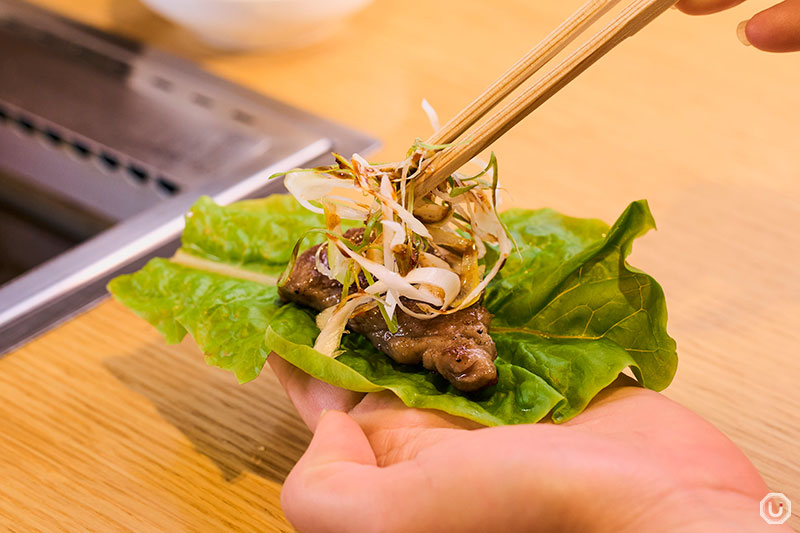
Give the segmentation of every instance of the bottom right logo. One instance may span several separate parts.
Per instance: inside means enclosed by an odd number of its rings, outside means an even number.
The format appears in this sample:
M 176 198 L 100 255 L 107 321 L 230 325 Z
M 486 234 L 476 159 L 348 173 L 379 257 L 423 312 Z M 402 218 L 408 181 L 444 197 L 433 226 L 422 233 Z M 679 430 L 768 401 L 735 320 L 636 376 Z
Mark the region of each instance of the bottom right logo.
M 760 501 L 760 515 L 767 523 L 776 525 L 785 523 L 789 518 L 791 514 L 791 501 L 782 493 L 769 493 Z

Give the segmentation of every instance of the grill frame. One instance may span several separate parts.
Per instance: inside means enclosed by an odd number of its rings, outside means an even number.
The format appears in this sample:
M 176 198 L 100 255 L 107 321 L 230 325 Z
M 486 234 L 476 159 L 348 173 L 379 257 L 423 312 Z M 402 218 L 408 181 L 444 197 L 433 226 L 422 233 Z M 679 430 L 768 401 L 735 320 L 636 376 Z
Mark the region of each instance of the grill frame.
M 115 35 L 110 35 L 16 0 L 0 0 L 0 34 L 12 19 L 23 34 L 31 36 L 32 48 L 47 43 L 71 43 L 75 57 L 88 57 L 89 66 L 109 69 L 134 99 L 152 101 L 155 109 L 179 110 L 189 123 L 186 128 L 196 128 L 196 120 L 217 124 L 233 138 L 242 140 L 242 150 L 217 165 L 191 172 L 191 145 L 177 161 L 153 155 L 110 142 L 97 127 L 97 116 L 87 118 L 85 129 L 56 118 L 52 111 L 23 105 L 24 95 L 3 92 L 0 69 L 0 166 L 50 193 L 63 194 L 66 199 L 84 203 L 86 209 L 117 221 L 111 228 L 0 287 L 0 357 L 36 335 L 64 321 L 108 296 L 104 286 L 111 277 L 138 269 L 153 255 L 170 255 L 177 247 L 184 214 L 199 196 L 208 195 L 221 204 L 284 191 L 281 180 L 268 180 L 272 174 L 301 166 L 314 166 L 330 162 L 330 151 L 367 153 L 379 145 L 374 138 L 292 107 L 212 75 L 186 61 Z M 146 118 L 130 119 L 131 127 L 147 127 Z M 118 100 L 127 102 L 124 92 Z M 217 143 L 224 146 L 224 136 Z

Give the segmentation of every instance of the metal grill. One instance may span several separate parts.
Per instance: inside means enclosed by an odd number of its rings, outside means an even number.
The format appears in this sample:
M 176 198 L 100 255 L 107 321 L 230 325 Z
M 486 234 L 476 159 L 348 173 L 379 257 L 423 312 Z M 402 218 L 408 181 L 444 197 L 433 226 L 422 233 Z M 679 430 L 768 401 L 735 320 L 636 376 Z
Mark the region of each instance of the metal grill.
M 363 152 L 376 145 L 374 139 L 293 108 L 206 73 L 187 62 L 121 37 L 101 32 L 16 0 L 0 0 L 0 249 L 24 251 L 26 268 L 0 264 L 0 272 L 25 270 L 0 286 L 0 354 L 103 297 L 106 280 L 137 267 L 156 252 L 168 253 L 176 247 L 184 213 L 199 195 L 206 194 L 223 203 L 280 191 L 280 182 L 267 182 L 268 175 L 298 166 L 321 164 L 330 151 Z M 29 233 L 26 243 L 16 246 L 14 231 Z

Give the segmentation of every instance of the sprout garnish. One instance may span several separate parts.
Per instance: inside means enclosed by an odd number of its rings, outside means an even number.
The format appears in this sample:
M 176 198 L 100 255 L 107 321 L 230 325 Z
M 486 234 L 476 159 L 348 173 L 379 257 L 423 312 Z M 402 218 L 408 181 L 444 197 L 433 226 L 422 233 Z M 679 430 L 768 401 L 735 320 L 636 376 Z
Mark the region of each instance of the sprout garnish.
M 448 145 L 429 145 L 417 140 L 404 160 L 393 163 L 371 164 L 357 154 L 349 160 L 335 153 L 336 165 L 286 172 L 285 186 L 305 208 L 325 216 L 327 245 L 318 249 L 316 261 L 318 272 L 343 284 L 343 293 L 339 304 L 320 313 L 317 321 L 321 331 L 314 349 L 335 357 L 339 341 L 349 318 L 378 305 L 390 331 L 397 331 L 396 309 L 423 320 L 458 311 L 476 303 L 489 282 L 495 277 L 511 252 L 512 244 L 496 212 L 496 193 L 498 185 L 497 161 L 493 153 L 482 171 L 470 176 L 456 171 L 446 182 L 423 198 L 414 198 L 414 185 L 423 167 Z M 364 231 L 358 239 L 342 230 L 342 220 L 359 222 Z M 492 265 L 480 264 L 488 245 L 496 247 L 499 257 Z

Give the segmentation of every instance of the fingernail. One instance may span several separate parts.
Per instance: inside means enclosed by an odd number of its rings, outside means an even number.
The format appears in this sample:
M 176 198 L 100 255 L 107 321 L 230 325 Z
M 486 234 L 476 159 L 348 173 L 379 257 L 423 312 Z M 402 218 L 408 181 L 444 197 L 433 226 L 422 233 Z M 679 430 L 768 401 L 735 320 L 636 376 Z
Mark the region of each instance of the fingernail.
M 749 21 L 750 20 L 746 20 L 739 23 L 737 27 L 737 36 L 741 43 L 747 46 L 752 46 L 746 34 L 746 27 Z

